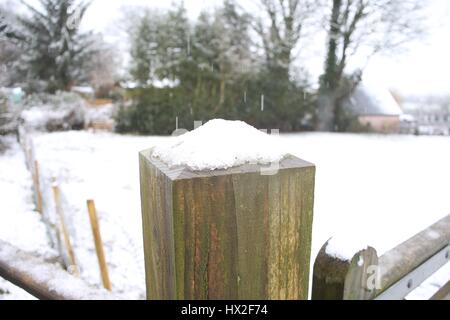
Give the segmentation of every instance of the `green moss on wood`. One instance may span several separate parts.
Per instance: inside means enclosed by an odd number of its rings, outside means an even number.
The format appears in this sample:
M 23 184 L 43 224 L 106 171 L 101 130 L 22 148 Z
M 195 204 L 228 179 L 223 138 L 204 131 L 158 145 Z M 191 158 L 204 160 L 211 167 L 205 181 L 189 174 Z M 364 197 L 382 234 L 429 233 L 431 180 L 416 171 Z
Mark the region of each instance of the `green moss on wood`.
M 258 167 L 252 166 L 231 169 L 227 172 L 192 173 L 186 172 L 176 175 L 161 163 L 152 160 L 148 152 L 141 154 L 141 188 L 145 254 L 148 297 L 154 299 L 307 299 L 311 239 L 314 181 L 314 166 L 295 158 L 287 160 L 276 175 L 269 176 L 260 174 Z

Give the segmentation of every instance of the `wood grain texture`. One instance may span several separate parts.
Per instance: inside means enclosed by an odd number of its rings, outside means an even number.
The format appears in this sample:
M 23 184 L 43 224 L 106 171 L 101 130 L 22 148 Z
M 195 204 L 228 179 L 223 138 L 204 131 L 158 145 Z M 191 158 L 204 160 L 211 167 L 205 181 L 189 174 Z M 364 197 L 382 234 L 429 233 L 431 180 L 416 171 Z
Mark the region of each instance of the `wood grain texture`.
M 400 279 L 423 263 L 438 252 L 450 244 L 450 214 L 435 223 L 404 242 L 385 253 L 380 257 L 381 289 L 376 293 L 378 294 L 388 288 Z
M 147 165 L 145 158 L 141 154 L 140 158 L 141 204 L 142 209 L 144 249 L 145 255 L 147 298 L 156 299 L 173 299 L 175 296 L 175 276 L 173 227 L 172 206 L 172 188 L 171 181 L 161 172 L 154 166 Z
M 100 229 L 96 212 L 94 200 L 87 200 L 87 206 L 94 240 L 96 252 L 98 260 L 102 281 L 104 288 L 110 291 L 112 288 L 109 276 L 108 268 L 104 252 L 102 239 L 101 236 Z
M 373 273 L 370 267 L 379 266 L 377 253 L 375 249 L 371 247 L 367 247 L 367 249 L 362 250 L 355 254 L 350 263 L 348 272 L 345 278 L 344 294 L 343 299 L 346 300 L 368 300 L 374 298 L 376 291 L 375 282 L 371 280 L 378 275 Z
M 60 188 L 56 185 L 52 185 L 53 194 L 54 198 L 55 206 L 55 210 L 59 217 L 61 230 L 60 230 L 63 235 L 64 242 L 66 250 L 66 254 L 69 261 L 65 261 L 66 268 L 71 267 L 73 271 L 74 275 L 79 276 L 78 266 L 77 265 L 75 255 L 70 238 L 69 232 L 66 225 L 65 220 L 64 212 L 62 207 L 61 198 L 61 193 Z M 54 177 L 52 181 L 55 181 Z
M 369 247 L 356 253 L 351 260 L 343 260 L 330 256 L 326 253 L 327 241 L 320 250 L 315 260 L 313 273 L 312 296 L 312 300 L 367 300 L 372 298 L 375 292 L 375 288 L 371 288 L 369 278 L 373 274 L 369 268 L 371 266 L 378 266 L 378 258 L 375 248 Z
M 307 299 L 313 210 L 315 166 L 292 156 L 282 161 L 278 173 L 274 175 L 260 175 L 260 165 L 250 164 L 225 170 L 203 171 L 191 171 L 185 168 L 169 168 L 159 161 L 151 157 L 151 150 L 140 152 L 140 171 L 142 212 L 146 269 L 147 295 L 149 299 Z
M 36 207 L 37 211 L 41 214 L 43 214 L 43 200 L 41 191 L 40 180 L 40 175 L 39 164 L 37 160 L 34 160 L 34 164 L 33 168 L 34 172 L 35 188 L 36 198 Z
M 344 292 L 345 278 L 349 268 L 350 262 L 348 261 L 342 260 L 329 256 L 325 251 L 328 241 L 322 247 L 317 256 L 314 263 L 313 271 L 312 294 L 312 300 L 343 300 L 344 296 Z

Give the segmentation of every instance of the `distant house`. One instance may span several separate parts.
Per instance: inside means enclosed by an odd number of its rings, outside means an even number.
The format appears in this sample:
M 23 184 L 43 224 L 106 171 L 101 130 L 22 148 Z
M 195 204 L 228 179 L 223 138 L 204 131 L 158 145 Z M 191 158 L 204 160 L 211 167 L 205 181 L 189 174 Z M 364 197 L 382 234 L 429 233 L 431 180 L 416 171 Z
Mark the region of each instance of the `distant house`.
M 414 116 L 415 120 L 415 133 L 427 135 L 450 135 L 450 104 L 445 102 L 435 103 L 426 100 L 424 101 L 417 101 L 405 103 L 404 108 L 407 112 Z
M 375 85 L 369 85 L 361 82 L 355 89 L 352 95 L 343 102 L 343 108 L 351 114 L 357 117 L 360 124 L 364 126 L 368 126 L 373 132 L 390 133 L 400 132 L 400 116 L 403 114 L 399 104 L 389 90 Z

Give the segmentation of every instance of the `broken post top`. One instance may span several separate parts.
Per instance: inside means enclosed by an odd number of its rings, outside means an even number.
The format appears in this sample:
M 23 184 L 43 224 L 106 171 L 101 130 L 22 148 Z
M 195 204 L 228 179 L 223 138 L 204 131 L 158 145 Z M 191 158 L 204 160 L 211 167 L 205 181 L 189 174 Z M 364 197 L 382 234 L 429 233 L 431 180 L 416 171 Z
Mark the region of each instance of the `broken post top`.
M 168 176 L 172 180 L 184 179 L 188 178 L 213 176 L 236 173 L 255 172 L 261 171 L 262 174 L 270 174 L 279 169 L 309 166 L 313 165 L 291 155 L 278 136 L 278 130 L 270 135 L 249 125 L 242 121 L 232 121 L 220 119 L 214 119 L 192 131 L 172 139 L 140 153 Z

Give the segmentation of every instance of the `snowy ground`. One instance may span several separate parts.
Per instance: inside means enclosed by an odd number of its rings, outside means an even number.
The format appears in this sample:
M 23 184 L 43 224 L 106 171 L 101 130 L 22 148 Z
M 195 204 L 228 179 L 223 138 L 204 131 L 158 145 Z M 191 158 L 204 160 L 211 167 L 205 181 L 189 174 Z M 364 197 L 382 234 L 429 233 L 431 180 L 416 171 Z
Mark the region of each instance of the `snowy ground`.
M 381 254 L 450 213 L 450 198 L 448 192 L 450 153 L 450 139 L 442 137 L 389 136 L 377 135 L 328 134 L 315 133 L 282 135 L 281 140 L 296 155 L 317 165 L 312 261 L 322 245 L 334 234 L 339 240 L 335 255 L 344 257 L 349 256 L 345 249 L 351 245 L 371 244 Z M 101 283 L 86 207 L 86 199 L 94 199 L 97 208 L 104 245 L 114 292 L 132 299 L 144 298 L 145 291 L 139 191 L 138 159 L 137 152 L 168 138 L 160 137 L 139 137 L 100 133 L 82 132 L 34 134 L 36 158 L 40 162 L 44 196 L 44 208 L 53 212 L 54 206 L 50 190 L 51 178 L 56 176 L 62 189 L 64 210 L 67 219 L 82 277 L 92 284 Z M 0 155 L 0 213 L 2 220 L 9 223 L 0 225 L 0 238 L 28 250 L 49 254 L 45 231 L 39 216 L 33 209 L 31 190 L 31 178 L 25 167 L 22 153 L 11 138 L 12 147 L 6 154 Z M 450 278 L 450 269 L 447 265 L 438 278 L 430 280 L 427 286 L 423 286 L 410 298 L 428 298 L 439 285 Z M 24 297 L 14 292 L 9 297 Z M 6 286 L 0 281 L 0 290 Z
M 37 159 L 40 163 L 43 179 L 44 209 L 50 212 L 54 210 L 51 189 L 51 178 L 56 177 L 60 185 L 63 199 L 63 207 L 82 277 L 92 284 L 101 283 L 97 259 L 85 200 L 94 199 L 96 207 L 113 289 L 115 293 L 133 299 L 145 299 L 145 289 L 141 221 L 138 164 L 138 151 L 145 149 L 151 144 L 161 139 L 114 135 L 105 133 L 95 134 L 84 132 L 64 132 L 66 133 L 44 134 L 36 136 L 34 140 Z
M 9 147 L 5 154 L 0 154 L 0 193 L 1 197 L 0 206 L 0 239 L 8 242 L 23 250 L 33 252 L 44 257 L 52 257 L 57 253 L 50 249 L 45 227 L 41 220 L 40 214 L 34 210 L 31 176 L 25 165 L 25 160 L 22 152 L 14 137 L 8 137 L 3 139 Z M 31 299 L 34 298 L 20 288 L 16 287 L 0 278 L 0 299 Z

